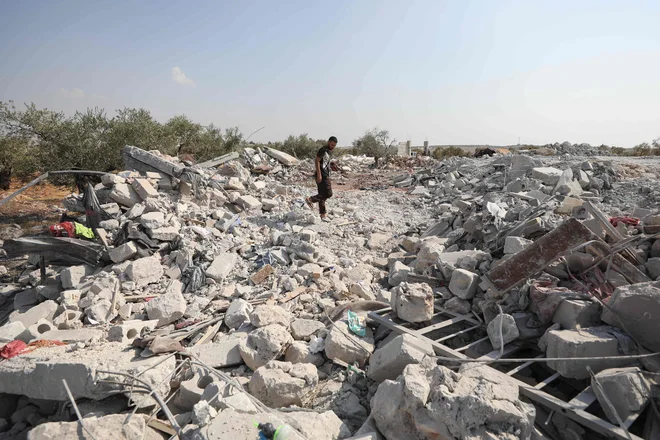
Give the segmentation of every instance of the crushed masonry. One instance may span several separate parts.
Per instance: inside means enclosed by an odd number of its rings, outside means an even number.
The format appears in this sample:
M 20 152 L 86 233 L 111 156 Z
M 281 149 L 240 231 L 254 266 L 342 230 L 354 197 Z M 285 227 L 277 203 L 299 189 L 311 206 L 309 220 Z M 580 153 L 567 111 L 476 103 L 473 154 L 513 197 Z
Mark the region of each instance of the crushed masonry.
M 1 232 L 0 313 L 0 439 L 93 438 L 108 438 L 257 439 L 260 429 L 255 423 L 271 423 L 290 439 L 606 439 L 654 438 L 660 360 L 650 355 L 660 350 L 660 225 L 660 163 L 601 157 L 593 147 L 565 143 L 546 146 L 555 156 L 539 156 L 532 151 L 506 154 L 494 149 L 477 158 L 389 158 L 343 155 L 333 181 L 335 195 L 328 202 L 328 221 L 324 222 L 304 202 L 312 193 L 313 162 L 267 147 L 248 147 L 197 165 L 153 151 L 127 146 L 123 152 L 126 170 L 103 175 L 94 191 L 104 214 L 93 238 L 25 236 L 19 226 Z M 62 204 L 79 214 L 77 223 L 87 224 L 82 194 L 71 194 Z M 532 359 L 493 364 L 499 357 Z M 134 405 L 139 413 L 127 418 Z

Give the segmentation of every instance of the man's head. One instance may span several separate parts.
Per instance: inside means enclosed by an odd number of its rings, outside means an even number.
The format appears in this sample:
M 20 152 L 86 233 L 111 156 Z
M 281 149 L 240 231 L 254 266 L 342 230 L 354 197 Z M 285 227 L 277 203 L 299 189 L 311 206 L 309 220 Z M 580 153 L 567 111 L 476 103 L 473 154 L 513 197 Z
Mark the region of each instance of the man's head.
M 328 140 L 328 146 L 330 150 L 334 149 L 336 146 L 338 141 L 336 137 L 335 136 L 331 136 Z

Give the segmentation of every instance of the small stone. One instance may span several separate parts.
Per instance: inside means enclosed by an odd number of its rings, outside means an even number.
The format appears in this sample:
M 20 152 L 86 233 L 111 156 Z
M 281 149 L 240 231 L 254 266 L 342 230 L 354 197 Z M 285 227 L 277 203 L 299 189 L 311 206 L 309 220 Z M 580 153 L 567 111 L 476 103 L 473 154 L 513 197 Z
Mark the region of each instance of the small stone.
M 487 332 L 492 345 L 494 349 L 499 349 L 503 344 L 505 345 L 519 338 L 519 331 L 515 319 L 510 314 L 502 314 L 495 317 L 487 326 Z M 502 338 L 500 338 L 500 328 L 501 326 Z

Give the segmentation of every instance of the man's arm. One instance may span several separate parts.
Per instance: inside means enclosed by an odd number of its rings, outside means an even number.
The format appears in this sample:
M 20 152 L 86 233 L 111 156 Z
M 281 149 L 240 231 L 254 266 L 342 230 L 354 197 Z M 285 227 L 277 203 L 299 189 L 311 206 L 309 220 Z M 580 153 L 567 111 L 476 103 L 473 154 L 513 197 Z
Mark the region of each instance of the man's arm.
M 321 158 L 317 155 L 315 159 L 316 176 L 316 181 L 317 183 L 321 183 L 322 179 L 321 166 Z

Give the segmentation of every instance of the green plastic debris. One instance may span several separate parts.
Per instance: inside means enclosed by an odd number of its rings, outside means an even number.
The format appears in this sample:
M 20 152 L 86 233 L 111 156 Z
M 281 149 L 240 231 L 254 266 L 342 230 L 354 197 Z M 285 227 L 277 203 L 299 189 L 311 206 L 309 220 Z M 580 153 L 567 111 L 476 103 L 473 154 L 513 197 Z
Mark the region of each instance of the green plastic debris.
M 79 223 L 75 222 L 74 223 L 75 227 L 75 231 L 76 237 L 84 237 L 90 239 L 94 239 L 95 237 L 93 230 Z
M 364 318 L 359 317 L 357 314 L 349 310 L 348 313 L 348 326 L 351 332 L 352 332 L 358 336 L 362 337 L 366 337 L 366 324 Z

